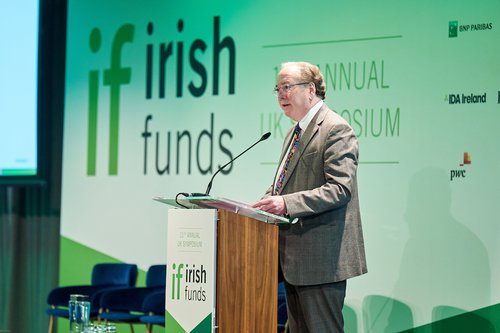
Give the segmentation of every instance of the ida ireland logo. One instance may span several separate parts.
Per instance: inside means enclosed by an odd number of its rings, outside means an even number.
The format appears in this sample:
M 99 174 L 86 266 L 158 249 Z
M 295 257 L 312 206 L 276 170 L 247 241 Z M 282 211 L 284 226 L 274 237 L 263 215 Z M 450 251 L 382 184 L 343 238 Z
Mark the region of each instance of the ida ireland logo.
M 109 87 L 109 140 L 108 175 L 118 175 L 118 155 L 119 153 L 118 146 L 120 105 L 120 87 L 131 82 L 131 67 L 122 67 L 121 62 L 122 51 L 125 44 L 133 42 L 134 34 L 134 26 L 130 24 L 124 24 L 115 33 L 111 46 L 110 59 L 110 66 L 101 73 L 100 70 L 89 70 L 88 115 L 87 163 L 87 175 L 92 176 L 96 176 L 97 148 L 98 99 L 101 78 L 103 85 Z M 102 38 L 101 33 L 98 28 L 94 28 L 90 34 L 90 49 L 92 53 L 97 53 L 101 50 Z

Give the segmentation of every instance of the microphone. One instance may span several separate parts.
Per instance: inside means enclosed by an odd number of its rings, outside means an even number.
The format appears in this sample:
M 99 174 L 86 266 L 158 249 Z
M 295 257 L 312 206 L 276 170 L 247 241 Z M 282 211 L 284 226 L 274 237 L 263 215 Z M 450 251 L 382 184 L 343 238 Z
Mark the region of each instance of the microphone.
M 227 163 L 218 169 L 212 176 L 206 190 L 204 194 L 194 193 L 191 195 L 196 196 L 208 196 L 210 192 L 214 178 L 217 174 L 234 161 L 249 150 L 262 141 L 266 140 L 270 137 L 271 133 L 267 132 L 256 142 L 249 147 L 241 153 L 232 159 Z

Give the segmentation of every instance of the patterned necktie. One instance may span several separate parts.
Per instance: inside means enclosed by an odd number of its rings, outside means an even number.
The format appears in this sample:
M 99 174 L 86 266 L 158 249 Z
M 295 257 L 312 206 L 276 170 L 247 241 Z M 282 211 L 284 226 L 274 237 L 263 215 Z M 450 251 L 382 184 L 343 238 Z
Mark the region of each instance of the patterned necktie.
M 295 128 L 291 146 L 290 150 L 283 165 L 283 167 L 280 174 L 275 186 L 274 193 L 275 195 L 279 195 L 281 192 L 283 184 L 287 171 L 288 166 L 290 161 L 293 156 L 293 155 L 297 148 L 301 134 L 301 127 L 300 129 L 298 122 Z

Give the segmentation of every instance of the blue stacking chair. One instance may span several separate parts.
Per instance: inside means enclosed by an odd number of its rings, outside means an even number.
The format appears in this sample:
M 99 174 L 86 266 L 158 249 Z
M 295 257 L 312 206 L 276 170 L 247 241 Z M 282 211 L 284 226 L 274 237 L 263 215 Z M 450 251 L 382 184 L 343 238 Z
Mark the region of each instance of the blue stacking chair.
M 147 325 L 147 333 L 151 333 L 154 325 L 165 326 L 165 290 L 161 291 L 155 292 L 146 297 L 144 301 L 142 311 L 146 314 L 140 317 L 140 321 Z
M 278 285 L 278 309 L 277 307 L 278 315 L 278 323 L 277 332 L 285 332 L 287 328 L 287 317 L 286 296 L 284 282 L 279 282 Z
M 166 274 L 166 265 L 153 265 L 147 270 L 146 281 L 146 286 L 107 291 L 102 294 L 100 298 L 100 307 L 102 311 L 99 315 L 100 319 L 105 321 L 126 323 L 130 324 L 131 332 L 134 332 L 133 324 L 142 323 L 140 319 L 143 314 L 143 304 L 146 297 L 152 293 L 165 290 Z
M 68 304 L 71 294 L 75 294 L 88 295 L 91 302 L 91 318 L 97 317 L 99 312 L 100 296 L 106 291 L 121 288 L 127 288 L 135 285 L 138 271 L 136 264 L 114 263 L 99 263 L 93 267 L 90 285 L 80 285 L 60 287 L 54 289 L 48 294 L 47 303 L 51 307 L 45 311 L 50 316 L 49 323 L 49 328 L 48 332 L 51 333 L 53 329 L 54 323 L 56 317 L 69 318 Z

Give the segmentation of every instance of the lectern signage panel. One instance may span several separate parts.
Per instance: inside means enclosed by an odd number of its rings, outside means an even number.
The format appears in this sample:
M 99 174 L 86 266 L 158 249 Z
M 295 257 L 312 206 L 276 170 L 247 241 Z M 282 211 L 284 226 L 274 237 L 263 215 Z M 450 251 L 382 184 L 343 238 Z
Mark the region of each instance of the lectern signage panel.
M 216 295 L 215 291 L 216 257 L 216 233 L 217 211 L 213 209 L 199 209 L 193 210 L 169 209 L 168 213 L 167 244 L 167 265 L 166 298 L 166 331 L 174 333 L 189 332 L 215 332 L 214 325 Z

